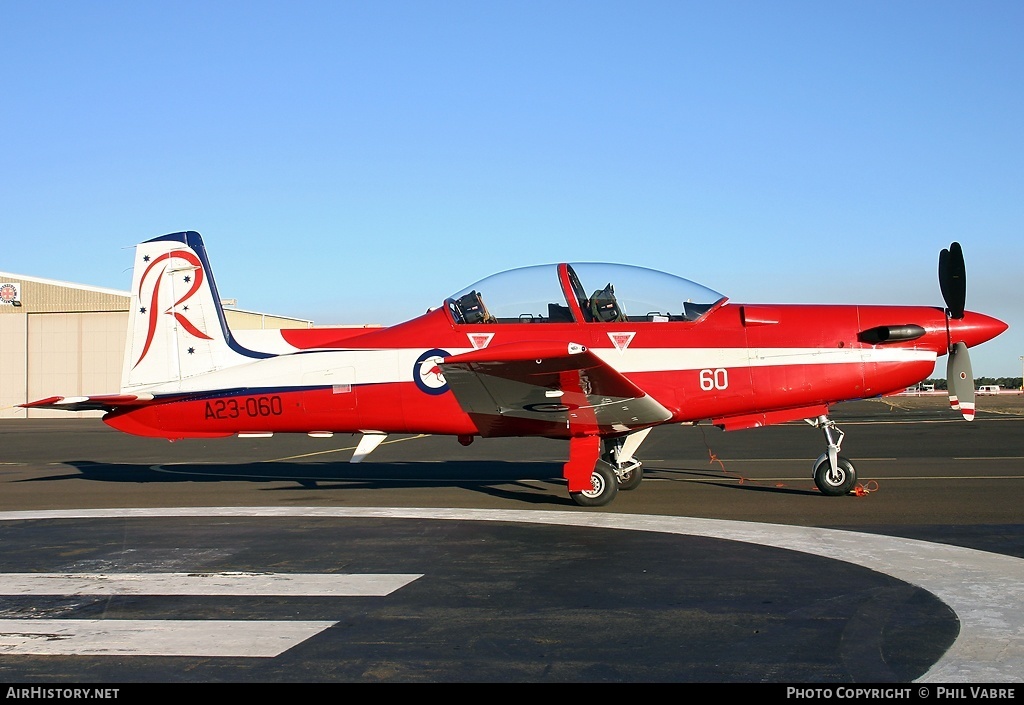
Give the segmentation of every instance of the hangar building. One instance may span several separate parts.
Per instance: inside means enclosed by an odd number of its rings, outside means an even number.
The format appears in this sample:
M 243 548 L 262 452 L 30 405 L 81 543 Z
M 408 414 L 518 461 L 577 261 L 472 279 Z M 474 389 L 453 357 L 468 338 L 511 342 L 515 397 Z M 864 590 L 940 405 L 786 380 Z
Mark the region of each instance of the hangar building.
M 56 410 L 25 409 L 16 405 L 51 396 L 81 396 L 119 392 L 128 321 L 129 292 L 0 272 L 0 419 L 19 418 L 102 416 L 102 412 L 67 413 Z M 311 328 L 312 321 L 241 310 L 226 305 L 224 309 L 229 327 L 234 330 L 296 328 Z

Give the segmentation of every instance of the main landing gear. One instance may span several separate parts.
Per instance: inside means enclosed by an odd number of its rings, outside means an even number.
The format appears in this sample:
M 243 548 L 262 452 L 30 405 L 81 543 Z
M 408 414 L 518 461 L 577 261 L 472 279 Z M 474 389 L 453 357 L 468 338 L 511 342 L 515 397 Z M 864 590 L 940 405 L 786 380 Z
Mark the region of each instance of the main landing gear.
M 617 479 L 614 471 L 605 461 L 598 461 L 590 475 L 590 488 L 579 491 L 569 491 L 570 498 L 578 505 L 586 507 L 604 506 L 610 503 L 618 493 Z
M 603 440 L 603 451 L 601 459 L 614 469 L 618 490 L 633 490 L 639 486 L 643 478 L 642 463 L 634 458 L 633 454 L 651 430 L 649 428 L 624 437 Z
M 608 505 L 620 490 L 633 490 L 639 486 L 643 478 L 642 463 L 634 458 L 633 454 L 650 432 L 649 428 L 621 437 L 600 439 L 596 436 L 570 440 L 570 462 L 566 464 L 565 473 L 570 485 L 569 497 L 578 505 L 589 507 Z M 574 489 L 573 484 L 587 484 L 579 466 L 589 462 L 589 456 L 596 448 L 600 454 L 592 463 L 589 478 L 589 487 Z
M 846 495 L 853 491 L 856 484 L 856 472 L 851 462 L 846 458 L 838 455 L 845 434 L 826 415 L 822 415 L 813 420 L 808 420 L 812 425 L 823 430 L 828 446 L 827 451 L 817 458 L 813 467 L 813 476 L 815 484 L 824 495 L 833 496 L 839 496 Z

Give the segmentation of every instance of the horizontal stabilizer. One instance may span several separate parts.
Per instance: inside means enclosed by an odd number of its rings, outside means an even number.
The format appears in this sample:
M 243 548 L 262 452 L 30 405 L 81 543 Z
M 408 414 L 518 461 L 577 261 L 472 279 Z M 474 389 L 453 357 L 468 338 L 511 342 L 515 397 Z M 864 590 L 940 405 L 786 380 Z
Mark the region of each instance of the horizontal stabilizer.
M 153 401 L 154 397 L 150 394 L 110 394 L 104 395 L 64 397 L 60 396 L 55 396 L 19 405 L 24 408 L 43 409 L 54 409 L 66 411 L 109 411 L 115 408 L 134 406 L 143 406 Z

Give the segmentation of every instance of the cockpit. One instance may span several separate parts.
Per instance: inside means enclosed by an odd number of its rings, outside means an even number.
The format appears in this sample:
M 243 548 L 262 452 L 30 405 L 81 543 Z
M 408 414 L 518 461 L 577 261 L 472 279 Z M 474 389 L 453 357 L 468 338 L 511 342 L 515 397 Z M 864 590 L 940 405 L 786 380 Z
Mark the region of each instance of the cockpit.
M 560 323 L 582 321 L 594 323 L 696 321 L 725 299 L 723 295 L 689 280 L 667 273 L 636 266 L 607 263 L 562 263 L 526 267 L 502 272 L 483 279 L 446 299 L 445 303 L 456 324 L 492 323 Z

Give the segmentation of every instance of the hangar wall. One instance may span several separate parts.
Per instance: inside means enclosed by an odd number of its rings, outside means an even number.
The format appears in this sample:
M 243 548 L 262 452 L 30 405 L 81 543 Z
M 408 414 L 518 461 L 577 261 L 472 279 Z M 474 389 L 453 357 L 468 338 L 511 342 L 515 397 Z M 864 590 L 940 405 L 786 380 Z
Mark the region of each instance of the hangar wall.
M 50 396 L 79 396 L 119 392 L 128 321 L 129 292 L 106 289 L 0 272 L 0 418 L 77 418 L 102 416 L 102 412 L 66 412 L 38 409 L 27 410 L 16 405 Z M 313 327 L 310 321 L 225 307 L 225 316 L 231 329 L 294 328 Z
M 15 413 L 14 405 L 23 402 L 21 390 L 27 391 L 27 315 L 2 315 L 4 307 L 0 311 L 0 418 L 15 416 L 25 416 L 24 411 L 20 414 Z

